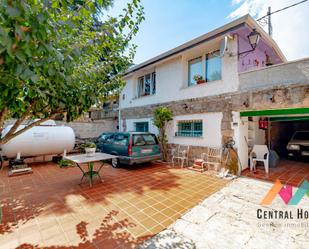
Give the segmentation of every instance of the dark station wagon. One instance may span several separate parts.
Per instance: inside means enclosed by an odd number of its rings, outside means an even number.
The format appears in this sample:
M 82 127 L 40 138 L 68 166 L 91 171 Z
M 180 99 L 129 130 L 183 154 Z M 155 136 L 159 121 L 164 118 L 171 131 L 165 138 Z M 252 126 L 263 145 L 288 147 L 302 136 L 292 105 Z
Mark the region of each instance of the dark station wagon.
M 112 160 L 112 166 L 116 168 L 121 164 L 126 164 L 130 165 L 148 162 L 155 160 L 161 159 L 161 152 L 157 137 L 153 134 L 148 132 L 116 132 L 112 133 L 103 133 L 96 141 L 97 148 L 102 152 L 118 156 L 119 157 Z

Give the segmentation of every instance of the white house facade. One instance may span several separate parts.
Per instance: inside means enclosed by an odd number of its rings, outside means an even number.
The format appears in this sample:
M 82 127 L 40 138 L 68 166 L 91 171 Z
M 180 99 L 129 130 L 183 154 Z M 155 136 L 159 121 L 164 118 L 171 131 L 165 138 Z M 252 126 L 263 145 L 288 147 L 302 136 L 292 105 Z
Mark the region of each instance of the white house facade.
M 119 124 L 120 131 L 146 131 L 159 133 L 152 122 L 152 114 L 154 109 L 159 106 L 166 106 L 173 110 L 173 120 L 169 123 L 167 134 L 170 145 L 180 144 L 190 146 L 192 158 L 205 147 L 219 147 L 228 139 L 232 138 L 237 142 L 236 146 L 242 150 L 241 160 L 246 166 L 248 147 L 248 118 L 241 113 L 250 110 L 270 109 L 278 107 L 277 103 L 266 100 L 262 98 L 258 104 L 258 96 L 270 94 L 276 95 L 282 86 L 294 84 L 295 89 L 291 96 L 284 96 L 292 98 L 301 91 L 307 91 L 308 75 L 295 82 L 293 77 L 279 78 L 274 80 L 269 77 L 278 66 L 289 64 L 275 42 L 261 28 L 251 17 L 247 15 L 195 39 L 129 69 L 125 76 L 126 84 L 120 96 L 119 103 L 120 107 Z M 286 107 L 297 107 L 304 108 L 307 104 L 307 96 L 303 96 L 298 102 Z M 264 72 L 262 82 L 251 83 L 250 75 L 256 78 L 255 72 Z M 258 31 L 259 37 L 255 44 L 251 44 L 248 36 Z M 257 140 L 253 143 L 261 143 L 265 142 L 261 136 L 256 136 Z M 257 122 L 253 122 L 253 133 L 261 132 L 256 127 Z M 303 64 L 307 67 L 308 59 Z

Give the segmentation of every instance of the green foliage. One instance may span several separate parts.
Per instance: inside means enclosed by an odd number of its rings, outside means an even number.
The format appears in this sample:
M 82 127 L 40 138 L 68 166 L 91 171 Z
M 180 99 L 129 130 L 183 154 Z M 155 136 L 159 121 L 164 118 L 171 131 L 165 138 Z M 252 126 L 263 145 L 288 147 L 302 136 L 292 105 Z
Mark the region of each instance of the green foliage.
M 161 145 L 162 151 L 163 160 L 166 161 L 167 159 L 167 144 L 168 142 L 166 134 L 166 126 L 170 120 L 171 121 L 173 118 L 173 114 L 171 110 L 166 107 L 160 107 L 154 110 L 153 124 L 159 129 L 159 134 L 158 139 Z
M 83 144 L 80 146 L 83 148 L 96 148 L 96 144 L 94 143 L 88 142 Z
M 99 105 L 116 92 L 123 86 L 122 75 L 132 62 L 136 47 L 129 43 L 138 30 L 139 25 L 143 19 L 143 8 L 140 4 L 140 0 L 132 0 L 118 17 L 111 17 L 106 15 L 105 10 L 113 4 L 111 0 L 88 1 L 84 0 L 2 0 L 0 6 L 0 93 L 0 128 L 5 119 L 13 117 L 19 119 L 18 124 L 29 118 L 48 118 L 60 113 L 66 113 L 67 121 L 71 121 L 77 118 L 95 104 Z M 0 143 L 4 143 L 13 137 L 15 126 Z
M 72 166 L 71 162 L 70 162 L 66 160 L 61 159 L 58 164 L 59 164 L 59 166 L 60 168 L 65 167 L 67 167 Z
M 153 122 L 154 124 L 158 129 L 165 128 L 166 124 L 173 119 L 173 114 L 171 110 L 166 107 L 160 107 L 156 109 L 155 108 Z

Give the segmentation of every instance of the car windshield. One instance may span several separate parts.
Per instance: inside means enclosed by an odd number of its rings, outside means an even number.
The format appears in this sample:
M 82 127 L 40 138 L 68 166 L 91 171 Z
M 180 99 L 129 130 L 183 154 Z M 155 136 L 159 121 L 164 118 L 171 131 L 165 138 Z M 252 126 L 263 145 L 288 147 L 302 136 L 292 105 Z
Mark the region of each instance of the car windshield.
M 303 131 L 299 132 L 296 132 L 293 137 L 294 140 L 309 140 L 309 131 Z

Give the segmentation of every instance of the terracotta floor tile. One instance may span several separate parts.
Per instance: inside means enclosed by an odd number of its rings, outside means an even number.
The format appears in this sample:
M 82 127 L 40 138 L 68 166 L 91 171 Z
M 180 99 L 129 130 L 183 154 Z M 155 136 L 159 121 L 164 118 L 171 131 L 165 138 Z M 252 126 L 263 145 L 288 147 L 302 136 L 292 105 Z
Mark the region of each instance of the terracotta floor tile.
M 169 218 L 165 220 L 160 223 L 160 225 L 165 226 L 163 227 L 167 227 L 171 225 L 174 221 L 173 219 L 169 219 Z
M 158 212 L 156 213 L 150 217 L 159 223 L 164 220 L 168 218 L 169 217 L 160 212 Z
M 146 229 L 147 227 L 147 229 L 155 226 L 159 224 L 159 222 L 158 222 L 152 218 L 151 217 L 147 217 L 146 219 L 140 221 L 140 225 L 141 223 Z
M 155 225 L 155 226 L 149 229 L 149 232 L 153 235 L 154 235 L 160 232 L 166 228 L 166 227 L 160 224 L 159 225 Z
M 157 164 L 115 169 L 107 164 L 101 171 L 104 182 L 96 182 L 91 189 L 85 180 L 85 184 L 79 185 L 81 173 L 77 167 L 62 169 L 53 163 L 38 163 L 31 165 L 34 174 L 8 178 L 6 170 L 0 171 L 0 197 L 4 215 L 3 219 L 4 225 L 0 227 L 1 231 L 6 234 L 0 236 L 1 246 L 6 244 L 6 248 L 13 248 L 25 242 L 31 245 L 48 246 L 72 246 L 76 248 L 101 248 L 108 249 L 135 248 L 141 241 L 165 228 L 178 218 L 183 212 L 209 194 L 225 185 L 226 181 L 214 178 L 210 176 L 178 168 L 172 168 L 167 165 Z M 13 231 L 5 233 L 9 227 Z M 306 172 L 302 172 L 303 176 L 307 176 Z M 19 231 L 24 233 L 19 236 Z M 208 189 L 204 186 L 212 186 Z M 33 235 L 35 239 L 30 240 Z M 36 232 L 31 232 L 34 228 Z
M 309 174 L 309 163 L 307 162 L 295 161 L 282 159 L 277 166 L 277 167 L 268 169 L 270 170 L 269 174 L 266 174 L 263 168 L 257 168 L 257 170 L 255 173 L 250 171 L 249 169 L 243 170 L 242 175 L 258 179 L 261 179 L 272 182 L 276 181 L 278 179 L 283 183 L 288 183 L 292 185 L 297 187 L 301 181 L 302 182 L 305 178 L 306 174 Z
M 149 216 L 150 216 L 156 213 L 157 212 L 159 211 L 156 209 L 152 206 L 153 207 L 149 207 L 143 210 L 143 212 Z
M 160 211 L 166 208 L 167 206 L 162 203 L 158 203 L 152 206 L 152 207 L 157 210 Z

